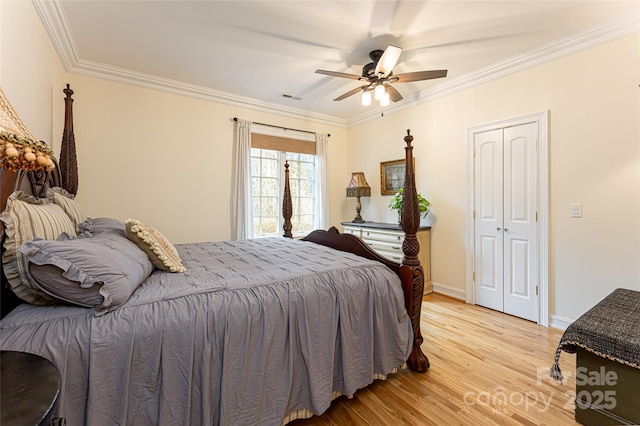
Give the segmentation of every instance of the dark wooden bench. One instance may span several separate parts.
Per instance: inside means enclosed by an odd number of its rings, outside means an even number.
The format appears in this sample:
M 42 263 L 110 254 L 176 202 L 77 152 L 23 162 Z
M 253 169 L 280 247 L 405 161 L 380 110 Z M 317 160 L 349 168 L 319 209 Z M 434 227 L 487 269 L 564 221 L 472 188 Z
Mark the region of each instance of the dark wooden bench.
M 561 351 L 577 353 L 576 366 L 576 390 L 575 417 L 577 421 L 585 425 L 627 425 L 640 424 L 640 292 L 626 289 L 617 289 L 569 326 L 562 337 L 555 355 L 554 365 L 551 369 L 551 376 L 559 381 L 563 379 L 558 363 Z

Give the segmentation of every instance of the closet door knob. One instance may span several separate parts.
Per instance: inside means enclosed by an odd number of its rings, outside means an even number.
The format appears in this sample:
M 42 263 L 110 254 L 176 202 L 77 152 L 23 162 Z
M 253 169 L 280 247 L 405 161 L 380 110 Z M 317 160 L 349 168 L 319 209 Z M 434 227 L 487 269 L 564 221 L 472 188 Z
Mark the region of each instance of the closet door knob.
M 503 229 L 501 227 L 497 227 L 497 231 L 501 231 Z

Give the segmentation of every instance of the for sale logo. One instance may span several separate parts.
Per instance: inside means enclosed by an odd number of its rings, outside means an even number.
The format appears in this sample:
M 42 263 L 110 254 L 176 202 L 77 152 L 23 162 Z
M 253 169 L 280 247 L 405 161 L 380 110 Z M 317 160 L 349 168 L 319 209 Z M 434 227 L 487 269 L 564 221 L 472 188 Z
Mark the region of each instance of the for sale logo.
M 466 405 L 471 406 L 476 405 L 488 407 L 498 413 L 507 413 L 509 407 L 524 407 L 525 411 L 534 409 L 539 412 L 544 412 L 548 410 L 554 398 L 562 398 L 564 409 L 573 410 L 574 402 L 581 408 L 593 406 L 604 409 L 612 409 L 616 407 L 616 391 L 609 389 L 605 390 L 597 389 L 588 390 L 583 389 L 578 392 L 573 391 L 555 392 L 557 391 L 545 392 L 540 390 L 512 391 L 503 386 L 497 386 L 490 390 L 477 392 L 469 391 L 465 393 L 463 399 Z M 590 370 L 585 367 L 576 368 L 576 383 L 578 387 L 589 386 L 616 386 L 618 379 L 616 371 L 608 371 L 602 366 L 597 370 Z M 542 386 L 544 380 L 548 380 L 550 384 L 557 386 L 557 382 L 550 378 L 548 368 L 537 368 L 536 386 Z M 565 378 L 571 375 L 567 374 Z
M 587 390 L 582 388 L 575 396 L 576 405 L 581 408 L 586 408 L 593 406 L 602 409 L 610 410 L 615 408 L 617 404 L 616 395 L 616 391 L 611 389 L 602 390 L 600 389 Z M 576 370 L 576 386 L 583 386 L 600 387 L 607 386 L 611 387 L 616 385 L 618 380 L 617 372 L 609 370 L 608 372 L 604 366 L 600 366 L 599 370 L 590 370 L 586 367 L 578 367 Z
M 590 370 L 586 367 L 578 367 L 576 370 L 576 385 L 581 386 L 616 386 L 618 379 L 617 373 L 614 371 L 607 371 L 605 366 L 600 366 L 599 370 Z

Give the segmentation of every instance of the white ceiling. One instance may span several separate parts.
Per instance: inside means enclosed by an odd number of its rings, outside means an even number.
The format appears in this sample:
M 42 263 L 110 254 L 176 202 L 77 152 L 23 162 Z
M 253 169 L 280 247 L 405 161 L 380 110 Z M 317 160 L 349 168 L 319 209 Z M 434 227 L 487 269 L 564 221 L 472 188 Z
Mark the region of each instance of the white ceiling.
M 366 1 L 212 1 L 94 1 L 33 0 L 36 7 L 68 71 L 82 73 L 279 113 L 345 125 L 380 113 L 378 106 L 361 107 L 359 94 L 335 103 L 334 98 L 360 85 L 359 81 L 325 76 L 314 73 L 317 68 L 360 75 L 371 50 L 384 49 L 391 44 L 404 48 L 394 73 L 448 68 L 448 77 L 436 80 L 395 84 L 405 99 L 389 107 L 390 111 L 420 102 L 433 96 L 548 60 L 576 50 L 595 39 L 597 43 L 638 29 L 639 4 L 637 0 L 615 1 L 481 1 Z

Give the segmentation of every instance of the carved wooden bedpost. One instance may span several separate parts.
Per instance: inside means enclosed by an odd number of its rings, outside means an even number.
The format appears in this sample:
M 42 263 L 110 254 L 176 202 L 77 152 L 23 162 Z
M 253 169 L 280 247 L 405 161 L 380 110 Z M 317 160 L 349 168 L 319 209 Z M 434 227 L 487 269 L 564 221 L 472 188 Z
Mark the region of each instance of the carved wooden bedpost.
M 292 202 L 290 190 L 289 173 L 289 165 L 287 160 L 285 163 L 285 185 L 283 197 L 283 215 L 284 221 L 283 228 L 284 232 L 283 236 L 288 238 L 292 238 L 292 225 L 291 221 L 292 213 Z
M 420 328 L 420 319 L 423 293 L 424 289 L 424 272 L 419 260 L 418 255 L 420 249 L 417 234 L 420 224 L 420 213 L 418 203 L 417 191 L 415 187 L 415 178 L 413 156 L 411 143 L 413 139 L 408 128 L 404 141 L 408 144 L 405 148 L 405 185 L 403 193 L 403 199 L 401 217 L 401 224 L 405 237 L 402 248 L 404 254 L 400 270 L 400 275 L 404 290 L 406 308 L 412 324 L 414 336 L 413 348 L 407 363 L 413 371 L 424 372 L 429 368 L 429 360 L 420 348 L 423 341 Z
M 68 83 L 63 91 L 66 95 L 65 100 L 65 117 L 64 128 L 61 146 L 60 160 L 61 186 L 71 194 L 76 195 L 78 188 L 78 176 L 77 159 L 75 139 L 73 125 L 73 100 L 71 96 L 75 94 Z

